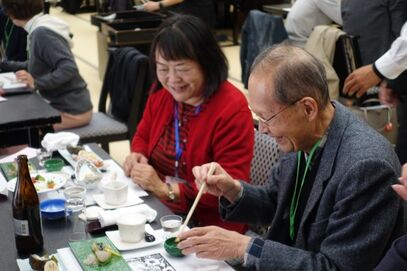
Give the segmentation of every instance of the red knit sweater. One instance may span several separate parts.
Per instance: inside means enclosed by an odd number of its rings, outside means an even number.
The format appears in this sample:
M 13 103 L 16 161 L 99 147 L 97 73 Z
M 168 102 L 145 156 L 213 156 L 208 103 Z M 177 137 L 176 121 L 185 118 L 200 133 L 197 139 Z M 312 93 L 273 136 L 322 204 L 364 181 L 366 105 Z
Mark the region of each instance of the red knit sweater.
M 187 147 L 183 154 L 187 169 L 186 180 L 190 185 L 180 184 L 180 202 L 173 203 L 166 201 L 162 202 L 171 208 L 171 204 L 177 204 L 176 210 L 183 210 L 187 213 L 198 192 L 192 172 L 192 167 L 214 161 L 220 164 L 233 178 L 241 180 L 249 180 L 250 163 L 253 155 L 254 131 L 251 113 L 248 107 L 247 101 L 243 94 L 227 81 L 221 85 L 219 90 L 211 96 L 203 111 L 189 122 L 187 143 Z M 165 128 L 173 119 L 173 107 L 174 101 L 170 93 L 166 89 L 161 89 L 149 97 L 142 119 L 137 128 L 136 133 L 132 141 L 132 152 L 139 152 L 149 158 Z M 246 225 L 226 222 L 221 220 L 218 209 L 218 199 L 212 195 L 204 194 L 201 199 L 194 213 L 194 217 L 198 221 L 200 226 L 217 225 L 225 228 L 242 232 L 246 231 Z

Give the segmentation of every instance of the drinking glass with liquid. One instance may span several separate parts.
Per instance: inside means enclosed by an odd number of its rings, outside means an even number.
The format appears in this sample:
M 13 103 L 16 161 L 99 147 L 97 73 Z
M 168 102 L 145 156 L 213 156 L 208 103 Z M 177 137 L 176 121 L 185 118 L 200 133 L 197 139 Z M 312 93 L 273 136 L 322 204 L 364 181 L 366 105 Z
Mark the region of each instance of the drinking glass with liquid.
M 69 241 L 79 241 L 86 240 L 87 232 L 86 234 L 86 208 L 84 199 L 80 197 L 67 198 L 65 204 L 65 210 L 68 216 L 68 218 L 73 224 L 72 232 L 69 237 Z M 81 220 L 80 215 L 83 214 L 81 217 L 85 220 Z
M 160 218 L 160 222 L 163 229 L 164 234 L 165 238 L 168 238 L 173 237 L 177 235 L 180 228 L 182 224 L 183 219 L 181 216 L 175 215 L 167 215 Z

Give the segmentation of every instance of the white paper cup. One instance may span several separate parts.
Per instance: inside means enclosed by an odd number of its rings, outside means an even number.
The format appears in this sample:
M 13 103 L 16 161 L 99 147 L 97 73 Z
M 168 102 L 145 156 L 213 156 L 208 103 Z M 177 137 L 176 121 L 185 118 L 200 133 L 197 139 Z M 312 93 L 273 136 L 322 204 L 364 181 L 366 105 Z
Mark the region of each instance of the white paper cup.
M 110 181 L 102 186 L 104 194 L 105 201 L 107 204 L 114 205 L 120 205 L 126 202 L 127 201 L 128 193 L 128 184 L 124 182 L 118 181 Z
M 119 233 L 120 237 L 123 242 L 135 243 L 138 242 L 144 238 L 145 232 L 145 228 L 146 218 L 144 215 L 136 213 L 132 213 L 134 214 L 127 214 L 122 216 L 117 219 L 117 224 L 119 229 Z

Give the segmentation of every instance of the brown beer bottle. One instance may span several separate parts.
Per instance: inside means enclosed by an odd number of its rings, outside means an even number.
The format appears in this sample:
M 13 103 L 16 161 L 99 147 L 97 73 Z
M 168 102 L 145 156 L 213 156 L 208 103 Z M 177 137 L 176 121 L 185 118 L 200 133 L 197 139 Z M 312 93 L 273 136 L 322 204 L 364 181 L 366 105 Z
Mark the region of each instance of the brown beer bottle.
M 12 203 L 12 207 L 14 223 L 16 246 L 18 253 L 28 254 L 41 251 L 43 247 L 43 240 L 41 219 L 39 207 L 39 201 L 38 196 L 30 175 L 26 155 L 21 155 L 17 156 L 18 170 L 17 180 Z

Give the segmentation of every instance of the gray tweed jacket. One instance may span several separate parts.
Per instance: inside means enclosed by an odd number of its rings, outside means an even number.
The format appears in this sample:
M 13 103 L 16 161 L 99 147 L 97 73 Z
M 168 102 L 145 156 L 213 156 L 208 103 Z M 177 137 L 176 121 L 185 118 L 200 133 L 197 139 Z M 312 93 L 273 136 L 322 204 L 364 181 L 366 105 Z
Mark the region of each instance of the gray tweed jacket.
M 296 239 L 292 245 L 287 245 L 288 221 L 292 187 L 295 183 L 296 153 L 286 154 L 273 169 L 268 186 L 256 187 L 243 183 L 244 188 L 242 198 L 231 209 L 221 204 L 221 214 L 224 219 L 253 224 L 271 225 L 256 270 L 358 270 L 372 270 L 379 261 L 394 238 L 402 233 L 403 224 L 402 203 L 391 188 L 391 184 L 396 183 L 400 172 L 400 165 L 396 156 L 388 142 L 379 134 L 369 127 L 341 105 L 334 102 L 336 110 L 328 132 L 326 144 L 321 154 L 321 160 L 311 192 L 300 223 Z

